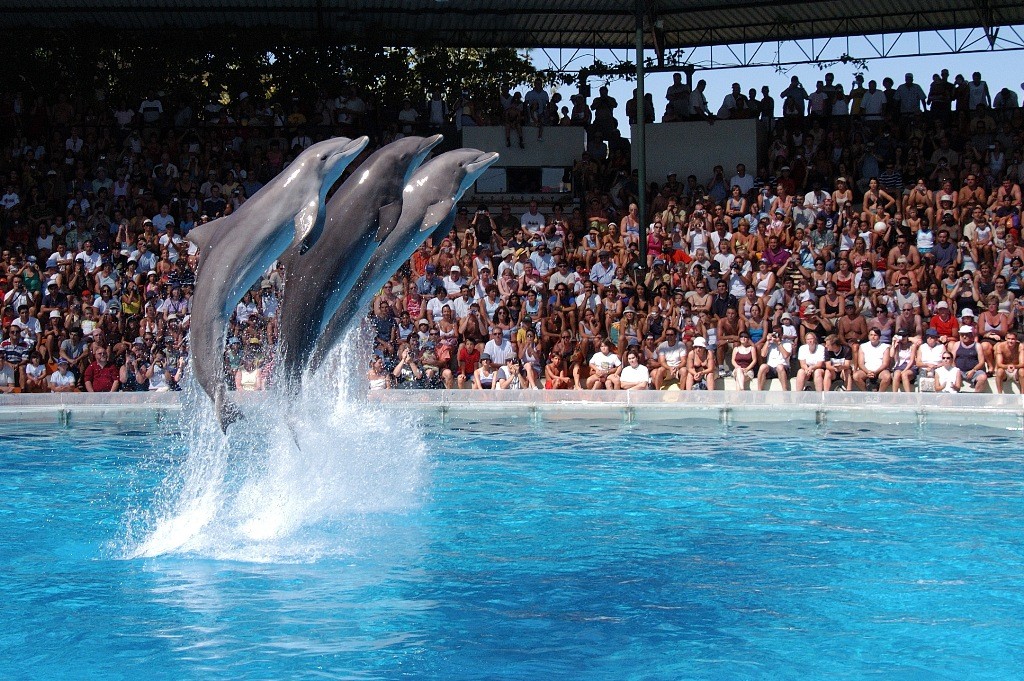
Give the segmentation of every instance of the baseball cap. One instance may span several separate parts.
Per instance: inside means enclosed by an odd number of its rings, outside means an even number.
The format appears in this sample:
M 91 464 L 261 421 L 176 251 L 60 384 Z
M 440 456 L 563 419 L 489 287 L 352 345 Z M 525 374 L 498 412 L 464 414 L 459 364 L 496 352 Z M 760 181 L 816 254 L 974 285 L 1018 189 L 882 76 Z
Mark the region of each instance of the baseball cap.
M 949 309 L 949 304 L 945 301 L 941 301 L 936 304 L 936 310 L 941 309 Z
M 693 343 L 693 347 L 699 347 L 706 348 L 707 346 L 706 340 L 702 337 L 698 337 L 694 338 Z
M 428 264 L 427 266 L 426 264 L 425 270 L 428 272 L 432 272 L 436 271 L 436 267 L 432 264 Z
M 974 327 L 967 325 L 963 325 L 958 329 L 958 334 L 970 334 L 974 333 Z
M 57 310 L 52 310 L 49 314 L 49 318 L 52 319 L 57 318 L 61 318 L 61 313 Z
M 937 330 L 933 328 L 930 328 L 925 331 L 924 336 L 927 337 L 933 337 L 938 338 L 939 334 Z

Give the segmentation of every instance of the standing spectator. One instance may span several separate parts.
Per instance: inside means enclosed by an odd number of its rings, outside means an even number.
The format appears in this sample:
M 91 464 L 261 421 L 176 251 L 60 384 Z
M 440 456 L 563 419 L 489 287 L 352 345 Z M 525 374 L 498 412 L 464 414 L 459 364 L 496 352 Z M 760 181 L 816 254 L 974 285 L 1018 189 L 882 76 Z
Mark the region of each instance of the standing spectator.
M 907 73 L 905 76 L 905 81 L 896 91 L 895 97 L 899 104 L 901 116 L 905 117 L 909 116 L 913 116 L 921 112 L 922 108 L 927 111 L 927 98 L 921 86 L 915 83 L 913 79 L 913 74 Z
M 543 87 L 543 80 L 539 77 L 534 80 L 533 87 L 525 96 L 523 100 L 529 122 L 536 126 L 538 130 L 537 135 L 537 141 L 543 141 L 544 113 L 548 106 L 550 99 Z
M 141 103 L 138 110 L 143 122 L 147 125 L 158 125 L 163 114 L 164 110 L 161 101 L 152 91 Z
M 973 72 L 972 79 L 967 85 L 968 93 L 968 107 L 970 112 L 973 112 L 980 108 L 991 108 L 992 101 L 988 87 L 986 82 L 982 80 L 980 72 Z

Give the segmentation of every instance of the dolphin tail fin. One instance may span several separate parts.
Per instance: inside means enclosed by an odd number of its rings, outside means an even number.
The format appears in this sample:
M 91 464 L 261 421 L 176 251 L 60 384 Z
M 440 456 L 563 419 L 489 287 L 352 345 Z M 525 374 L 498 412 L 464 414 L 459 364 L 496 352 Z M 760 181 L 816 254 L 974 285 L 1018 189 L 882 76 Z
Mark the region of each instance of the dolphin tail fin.
M 397 200 L 383 206 L 378 210 L 378 229 L 374 238 L 377 243 L 382 243 L 398 224 L 402 211 L 402 200 Z
M 228 399 L 226 395 L 226 387 L 222 385 L 217 388 L 215 396 L 215 407 L 219 423 L 223 432 L 226 433 L 229 426 L 235 422 L 243 418 L 243 415 L 235 403 Z

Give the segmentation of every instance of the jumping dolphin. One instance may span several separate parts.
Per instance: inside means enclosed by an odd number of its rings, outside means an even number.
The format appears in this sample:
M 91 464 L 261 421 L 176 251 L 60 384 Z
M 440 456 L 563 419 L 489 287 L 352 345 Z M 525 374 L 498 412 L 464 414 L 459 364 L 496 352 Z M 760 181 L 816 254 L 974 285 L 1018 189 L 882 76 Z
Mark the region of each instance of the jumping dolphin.
M 327 193 L 349 164 L 366 146 L 368 138 L 364 136 L 354 140 L 340 137 L 319 142 L 306 149 L 285 169 L 231 214 L 190 231 L 187 237 L 200 248 L 200 265 L 197 275 L 190 327 L 190 343 L 194 372 L 201 387 L 214 402 L 222 430 L 240 417 L 238 410 L 227 398 L 223 367 L 226 326 L 236 306 L 244 294 L 293 242 L 305 240 L 321 226 L 325 217 L 324 200 Z
M 454 223 L 457 203 L 484 171 L 498 159 L 498 153 L 463 148 L 442 154 L 429 161 L 416 171 L 404 190 L 402 213 L 397 227 L 373 254 L 351 291 L 334 314 L 317 343 L 310 360 L 310 370 L 316 370 L 325 358 L 352 326 L 359 324 L 368 309 L 373 298 L 387 281 L 427 238 L 441 230 L 450 230 Z
M 430 151 L 442 138 L 437 134 L 429 138 L 407 137 L 387 145 L 368 157 L 332 197 L 326 207 L 326 218 L 320 238 L 310 245 L 293 245 L 282 258 L 286 271 L 286 286 L 281 308 L 279 362 L 284 380 L 290 387 L 295 388 L 315 344 L 334 312 L 348 294 L 374 251 L 395 230 L 402 213 L 402 193 L 412 174 Z

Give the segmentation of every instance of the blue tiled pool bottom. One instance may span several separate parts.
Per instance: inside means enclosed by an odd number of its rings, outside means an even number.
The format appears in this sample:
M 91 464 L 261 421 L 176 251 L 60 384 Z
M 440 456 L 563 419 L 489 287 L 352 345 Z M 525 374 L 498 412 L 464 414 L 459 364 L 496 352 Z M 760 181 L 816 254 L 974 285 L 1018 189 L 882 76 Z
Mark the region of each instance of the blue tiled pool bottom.
M 65 430 L 43 438 L 0 432 L 6 446 L 0 458 L 0 596 L 6 621 L 0 629 L 0 678 L 242 678 L 635 679 L 842 678 L 1019 679 L 1024 662 L 1020 641 L 1024 632 L 1024 470 L 1020 434 L 983 431 L 968 443 L 953 429 L 885 438 L 869 431 L 820 434 L 812 428 L 767 430 L 738 427 L 701 433 L 581 421 L 575 426 L 464 424 L 458 429 L 424 429 L 430 465 L 416 504 L 404 510 L 344 515 L 295 532 L 293 543 L 332 536 L 335 546 L 313 562 L 251 563 L 185 555 L 123 560 L 125 519 L 175 463 L 176 442 L 162 433 Z M 399 448 L 406 432 L 380 447 Z

